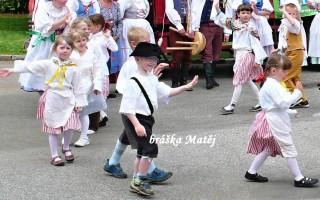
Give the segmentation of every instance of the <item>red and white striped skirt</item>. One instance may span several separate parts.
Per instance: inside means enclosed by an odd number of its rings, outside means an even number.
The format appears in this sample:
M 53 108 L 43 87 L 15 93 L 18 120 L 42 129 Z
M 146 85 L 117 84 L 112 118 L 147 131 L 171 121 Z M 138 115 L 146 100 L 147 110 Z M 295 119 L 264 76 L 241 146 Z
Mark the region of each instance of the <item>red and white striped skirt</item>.
M 42 126 L 42 131 L 45 132 L 52 134 L 60 134 L 65 131 L 68 130 L 72 129 L 75 130 L 79 130 L 81 129 L 81 125 L 79 117 L 79 113 L 78 113 L 73 110 L 70 117 L 67 121 L 65 125 L 61 127 L 55 128 L 47 126 L 44 120 L 44 113 L 46 100 L 47 90 L 45 90 L 45 91 L 42 95 L 39 100 L 37 114 L 37 118 L 41 120 L 43 125 Z
M 265 117 L 265 113 L 267 113 L 263 110 L 257 114 L 256 118 L 251 127 L 249 131 L 251 135 L 251 137 L 249 141 L 247 149 L 247 153 L 251 153 L 256 155 L 265 150 L 265 151 L 272 152 L 272 157 L 274 157 L 278 155 L 282 156 L 281 150 L 279 145 L 275 139 L 274 138 L 270 129 L 267 121 Z
M 263 74 L 263 70 L 261 66 L 256 67 L 254 66 L 255 62 L 255 57 L 253 53 L 246 53 L 239 62 L 236 63 L 236 66 L 234 66 L 234 70 L 233 85 L 237 86 L 238 85 L 242 85 L 248 81 L 248 80 L 252 80 L 256 78 L 260 75 Z

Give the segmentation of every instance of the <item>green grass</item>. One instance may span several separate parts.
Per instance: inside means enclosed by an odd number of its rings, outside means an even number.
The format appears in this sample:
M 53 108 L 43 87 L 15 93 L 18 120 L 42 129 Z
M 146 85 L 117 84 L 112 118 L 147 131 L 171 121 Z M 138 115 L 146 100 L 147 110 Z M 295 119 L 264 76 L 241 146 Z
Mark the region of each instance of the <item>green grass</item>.
M 28 32 L 28 15 L 24 14 L 25 15 L 11 14 L 0 14 L 0 54 L 7 54 L 22 55 L 26 53 L 24 47 L 24 42 L 28 40 L 30 38 L 26 33 L 27 30 Z

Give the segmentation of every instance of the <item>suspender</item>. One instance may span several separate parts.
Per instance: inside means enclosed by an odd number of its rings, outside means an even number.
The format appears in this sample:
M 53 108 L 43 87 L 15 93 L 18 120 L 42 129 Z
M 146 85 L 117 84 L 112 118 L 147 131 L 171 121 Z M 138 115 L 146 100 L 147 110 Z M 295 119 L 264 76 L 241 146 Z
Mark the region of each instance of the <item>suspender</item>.
M 136 77 L 131 77 L 131 79 L 132 79 L 137 83 L 141 90 L 143 94 L 144 95 L 150 109 L 151 113 L 151 115 L 153 114 L 154 110 L 154 109 L 150 100 L 145 90 L 141 84 Z

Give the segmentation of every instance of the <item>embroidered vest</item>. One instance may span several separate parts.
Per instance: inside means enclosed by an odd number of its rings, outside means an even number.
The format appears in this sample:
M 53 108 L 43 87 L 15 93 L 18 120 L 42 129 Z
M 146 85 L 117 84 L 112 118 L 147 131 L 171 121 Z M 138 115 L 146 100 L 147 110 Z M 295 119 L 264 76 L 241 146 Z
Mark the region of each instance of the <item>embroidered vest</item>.
M 82 0 L 78 0 L 79 6 L 78 10 L 76 12 L 78 18 L 80 17 L 85 18 L 89 18 L 87 17 L 94 14 L 93 2 L 90 3 L 86 6 L 83 5 L 81 1 Z
M 210 21 L 210 17 L 212 8 L 212 5 L 213 1 L 211 0 L 206 0 L 204 7 L 202 12 L 201 21 L 202 22 L 206 23 Z M 224 6 L 223 1 L 220 0 L 220 7 L 222 12 L 225 12 L 225 4 Z
M 263 10 L 262 9 L 263 4 L 263 0 L 257 0 L 256 6 L 259 11 Z M 250 0 L 243 0 L 243 3 L 250 3 Z
M 188 4 L 187 0 L 174 0 L 174 8 L 179 14 L 181 18 L 181 23 L 185 23 L 187 21 L 186 19 L 188 11 Z

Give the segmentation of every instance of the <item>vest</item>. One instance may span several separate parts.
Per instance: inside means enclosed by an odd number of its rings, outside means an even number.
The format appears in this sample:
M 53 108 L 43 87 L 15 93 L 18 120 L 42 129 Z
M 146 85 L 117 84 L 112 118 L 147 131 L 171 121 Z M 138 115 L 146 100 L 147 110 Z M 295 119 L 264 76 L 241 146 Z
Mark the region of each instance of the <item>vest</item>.
M 174 8 L 179 14 L 181 18 L 181 23 L 185 23 L 187 21 L 186 18 L 188 11 L 188 4 L 187 0 L 173 0 L 174 2 Z
M 201 19 L 201 23 L 206 23 L 210 22 L 210 18 L 212 7 L 212 2 L 213 4 L 212 0 L 206 0 L 202 13 Z M 226 11 L 225 10 L 224 6 L 222 1 L 220 0 L 220 7 L 222 12 Z
M 88 16 L 93 15 L 94 13 L 93 3 L 91 2 L 88 6 L 84 6 L 80 0 L 78 0 L 79 5 L 79 9 L 76 11 L 77 17 L 88 18 Z
M 263 4 L 263 0 L 257 0 L 256 6 L 259 11 L 263 10 L 262 9 Z M 250 3 L 250 0 L 243 0 L 243 3 Z
M 300 33 L 297 35 L 288 31 L 286 37 L 287 43 L 287 47 L 286 51 L 290 51 L 295 50 L 304 49 L 304 46 L 302 40 L 302 34 L 300 30 Z

